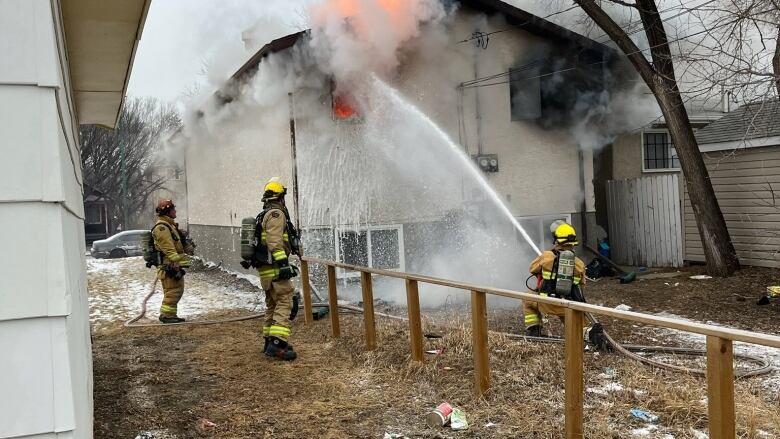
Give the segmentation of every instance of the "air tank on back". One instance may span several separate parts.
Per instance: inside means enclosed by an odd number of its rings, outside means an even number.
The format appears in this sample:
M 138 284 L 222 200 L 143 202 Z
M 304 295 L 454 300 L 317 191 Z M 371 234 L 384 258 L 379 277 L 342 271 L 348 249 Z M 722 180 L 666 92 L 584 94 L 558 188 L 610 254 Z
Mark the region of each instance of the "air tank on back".
M 241 258 L 247 261 L 252 261 L 254 256 L 256 243 L 255 239 L 256 221 L 255 217 L 247 217 L 242 219 L 240 239 Z

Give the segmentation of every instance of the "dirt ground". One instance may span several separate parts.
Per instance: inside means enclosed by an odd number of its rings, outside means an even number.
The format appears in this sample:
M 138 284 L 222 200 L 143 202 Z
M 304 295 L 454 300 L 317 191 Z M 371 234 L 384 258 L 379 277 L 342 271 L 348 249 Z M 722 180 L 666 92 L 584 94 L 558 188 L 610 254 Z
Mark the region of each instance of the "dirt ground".
M 258 320 L 219 325 L 152 328 L 123 328 L 120 322 L 104 323 L 93 328 L 95 412 L 95 437 L 132 439 L 145 431 L 158 438 L 382 438 L 388 432 L 418 438 L 562 438 L 563 422 L 563 353 L 560 345 L 513 341 L 498 332 L 520 332 L 520 306 L 516 309 L 490 312 L 492 389 L 483 401 L 471 398 L 473 375 L 468 309 L 431 312 L 423 330 L 440 334 L 444 337 L 426 340 L 427 349 L 442 349 L 441 355 L 431 355 L 424 364 L 409 363 L 408 331 L 404 322 L 384 319 L 378 321 L 379 349 L 365 353 L 361 317 L 342 313 L 342 338 L 331 340 L 327 320 L 305 328 L 301 319 L 296 320 L 292 342 L 300 358 L 292 363 L 275 362 L 262 355 Z M 677 373 L 649 369 L 615 354 L 586 354 L 586 438 L 706 438 L 706 380 Z M 779 301 L 759 308 L 754 302 L 767 285 L 778 284 L 773 270 L 747 268 L 731 279 L 692 280 L 687 277 L 701 270 L 692 267 L 672 278 L 642 280 L 624 286 L 609 278 L 588 285 L 588 301 L 606 306 L 629 305 L 635 311 L 672 314 L 689 319 L 778 334 Z M 775 375 L 737 381 L 738 436 L 748 438 L 780 438 L 780 399 Z M 698 342 L 675 334 L 606 320 L 608 330 L 622 341 L 696 346 Z M 435 430 L 426 427 L 423 416 L 443 400 L 464 409 L 471 427 L 467 431 Z M 252 285 L 220 271 L 194 273 L 205 283 L 242 290 Z M 641 408 L 660 416 L 659 424 L 646 424 L 628 415 L 631 408 Z M 90 288 L 102 278 L 101 270 L 90 271 Z M 549 330 L 560 333 L 560 325 L 552 319 Z M 219 313 L 233 315 L 248 311 L 234 310 Z

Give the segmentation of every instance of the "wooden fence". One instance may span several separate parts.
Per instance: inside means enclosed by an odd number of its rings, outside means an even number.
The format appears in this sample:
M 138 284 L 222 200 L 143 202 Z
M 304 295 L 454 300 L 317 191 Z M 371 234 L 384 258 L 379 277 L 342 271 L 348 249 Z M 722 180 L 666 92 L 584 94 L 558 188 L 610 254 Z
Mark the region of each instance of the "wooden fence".
M 655 267 L 680 267 L 683 263 L 683 244 L 679 181 L 677 174 L 660 174 L 627 180 L 613 180 L 607 182 L 607 205 L 609 224 L 609 240 L 612 247 L 612 259 L 619 264 Z
M 418 286 L 420 282 L 470 291 L 473 341 L 473 356 L 475 377 L 474 394 L 481 398 L 490 388 L 491 373 L 489 363 L 487 309 L 486 298 L 488 294 L 521 300 L 525 299 L 559 306 L 565 309 L 565 438 L 583 438 L 584 368 L 583 364 L 584 342 L 581 331 L 586 313 L 611 317 L 622 320 L 706 335 L 709 427 L 711 439 L 734 438 L 736 433 L 734 395 L 733 342 L 738 341 L 771 347 L 780 348 L 780 337 L 764 334 L 690 322 L 541 296 L 535 294 L 469 284 L 428 276 L 364 267 L 307 257 L 303 257 L 301 270 L 306 324 L 313 324 L 309 263 L 325 265 L 327 272 L 331 332 L 333 337 L 340 337 L 336 272 L 336 267 L 360 272 L 364 309 L 364 325 L 366 350 L 374 350 L 377 345 L 373 303 L 372 274 L 403 279 L 406 283 L 411 355 L 412 361 L 423 361 L 423 340 Z

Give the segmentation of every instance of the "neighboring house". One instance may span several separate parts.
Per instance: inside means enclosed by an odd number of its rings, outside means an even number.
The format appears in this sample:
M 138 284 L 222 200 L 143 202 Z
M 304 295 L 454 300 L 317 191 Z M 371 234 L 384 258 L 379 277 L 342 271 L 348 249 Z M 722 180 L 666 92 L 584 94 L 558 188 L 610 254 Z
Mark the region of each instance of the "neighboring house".
M 780 267 L 780 99 L 746 104 L 697 132 L 696 136 L 718 201 L 741 264 L 768 267 Z M 700 238 L 686 190 L 684 196 L 685 205 L 683 222 L 684 228 L 685 259 L 692 261 L 705 261 Z
M 664 123 L 660 121 L 636 133 L 622 136 L 607 148 L 606 172 L 600 174 L 602 190 L 597 192 L 597 199 L 603 195 L 608 217 L 613 256 L 616 262 L 632 265 L 661 266 L 680 266 L 685 262 L 705 262 L 700 237 L 675 149 Z M 780 170 L 774 160 L 780 160 L 780 102 L 775 100 L 744 105 L 731 113 L 725 104 L 722 112 L 692 110 L 690 116 L 709 175 L 741 264 L 776 267 L 780 265 L 780 208 L 777 204 L 774 191 L 780 183 L 777 176 Z
M 185 168 L 182 162 L 175 160 L 168 160 L 152 168 L 150 178 L 163 180 L 162 187 L 151 194 L 147 206 L 142 212 L 137 220 L 137 224 L 146 224 L 150 228 L 154 221 L 156 216 L 155 208 L 159 200 L 164 198 L 173 200 L 176 206 L 177 214 L 177 221 L 182 229 L 186 229 L 188 209 L 187 211 L 186 177 Z M 139 228 L 145 228 L 145 226 L 139 226 Z
M 93 435 L 93 389 L 90 327 L 85 260 L 85 219 L 83 177 L 80 164 L 78 124 L 115 125 L 125 94 L 131 66 L 150 0 L 128 0 L 120 2 L 96 2 L 92 0 L 4 0 L 0 2 L 0 143 L 4 157 L 0 164 L 0 241 L 4 250 L 0 255 L 0 428 L 0 438 L 51 439 L 90 439 Z
M 410 53 L 405 57 L 393 86 L 430 116 L 471 156 L 476 156 L 487 177 L 512 213 L 528 230 L 533 240 L 542 247 L 551 246 L 548 225 L 557 218 L 572 221 L 593 244 L 596 234 L 594 195 L 592 182 L 593 164 L 601 159 L 581 150 L 571 137 L 565 117 L 577 91 L 602 90 L 604 76 L 620 77 L 625 67 L 621 58 L 604 46 L 499 0 L 464 1 L 449 25 L 446 49 L 435 54 Z M 252 111 L 237 111 L 219 122 L 222 132 L 216 139 L 198 143 L 197 138 L 187 150 L 189 226 L 203 256 L 238 270 L 239 231 L 242 217 L 253 216 L 259 211 L 262 186 L 267 177 L 279 176 L 292 187 L 294 164 L 292 158 L 289 114 L 293 114 L 298 160 L 303 162 L 322 150 L 343 154 L 344 163 L 358 159 L 349 154 L 349 146 L 319 144 L 321 133 L 311 120 L 325 112 L 335 120 L 323 129 L 346 133 L 361 129 L 338 121 L 353 114 L 325 84 L 318 91 L 289 90 L 294 108 L 285 102 L 284 115 L 261 123 Z M 462 194 L 457 184 L 446 199 L 423 206 L 408 200 L 416 191 L 390 165 L 350 182 L 321 180 L 321 169 L 338 163 L 309 163 L 309 168 L 297 170 L 302 199 L 300 215 L 308 254 L 369 266 L 429 272 L 424 263 L 431 250 L 456 238 L 446 231 L 463 205 L 479 211 L 482 195 Z M 306 44 L 308 32 L 300 32 L 268 43 L 250 59 L 218 94 L 217 107 L 241 100 L 241 85 L 250 82 L 260 64 L 292 52 L 296 45 Z M 363 202 L 354 186 L 373 185 L 380 203 L 372 206 L 362 225 L 347 222 L 333 211 L 340 202 Z M 551 91 L 553 76 L 543 74 L 556 69 L 552 65 L 528 66 L 550 54 L 577 66 L 579 71 L 554 77 L 564 90 Z M 507 76 L 500 85 L 487 87 L 462 87 L 466 82 L 498 73 Z M 487 33 L 505 30 L 485 47 L 460 42 L 476 32 Z M 513 273 L 528 262 L 526 254 L 516 254 L 511 261 Z M 327 200 L 312 207 L 312 199 Z M 588 224 L 581 228 L 583 217 Z
M 89 247 L 94 241 L 104 239 L 108 237 L 113 233 L 112 222 L 109 214 L 110 212 L 109 201 L 105 199 L 101 192 L 85 185 L 84 194 L 84 218 L 86 246 Z

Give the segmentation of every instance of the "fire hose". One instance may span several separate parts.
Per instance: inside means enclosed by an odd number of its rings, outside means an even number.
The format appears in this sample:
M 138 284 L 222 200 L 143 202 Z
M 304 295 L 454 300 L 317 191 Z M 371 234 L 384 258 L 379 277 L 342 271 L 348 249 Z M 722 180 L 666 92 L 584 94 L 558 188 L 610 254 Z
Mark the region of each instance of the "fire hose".
M 156 277 L 151 284 L 149 293 L 143 299 L 141 305 L 141 310 L 139 314 L 129 319 L 124 323 L 124 327 L 145 327 L 168 326 L 195 325 L 210 325 L 237 322 L 261 318 L 265 317 L 265 313 L 256 313 L 242 316 L 230 317 L 222 319 L 192 321 L 188 321 L 177 323 L 136 323 L 146 316 L 148 302 L 152 296 L 156 293 L 156 286 L 159 281 Z M 343 310 L 362 313 L 363 309 L 356 306 L 344 304 L 339 304 L 338 307 Z M 387 318 L 401 320 L 408 320 L 405 318 L 377 312 L 375 315 Z M 329 307 L 329 304 L 325 302 L 312 303 L 312 307 L 322 308 L 323 307 Z
M 604 334 L 610 346 L 616 351 L 628 358 L 650 366 L 656 368 L 686 373 L 697 376 L 706 376 L 705 370 L 666 363 L 639 355 L 637 353 L 662 353 L 689 356 L 706 356 L 706 350 L 676 347 L 633 345 L 623 345 L 617 342 L 605 331 Z M 136 323 L 146 316 L 148 300 L 156 293 L 157 278 L 155 277 L 149 292 L 142 301 L 141 312 L 124 323 L 124 327 L 144 327 L 167 326 L 196 325 L 210 325 L 243 321 L 265 317 L 264 313 L 258 313 L 221 319 L 173 323 Z M 752 369 L 735 371 L 735 377 L 740 378 L 763 375 L 771 372 L 773 368 L 767 360 L 750 355 L 735 353 L 733 357 L 750 362 L 755 363 L 759 366 Z M 563 343 L 565 339 L 556 337 L 537 337 L 505 333 L 499 333 L 511 339 L 519 339 L 533 342 L 554 343 Z M 347 312 L 363 313 L 364 309 L 356 306 L 339 303 L 338 308 Z M 407 322 L 409 318 L 378 312 L 374 312 L 378 316 Z M 312 307 L 329 307 L 328 303 L 322 302 L 312 303 Z M 587 314 L 589 320 L 596 321 L 594 316 Z

